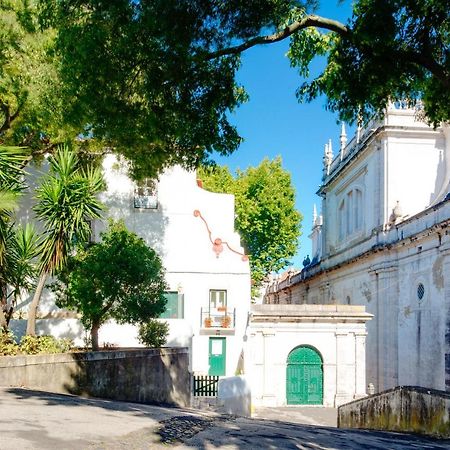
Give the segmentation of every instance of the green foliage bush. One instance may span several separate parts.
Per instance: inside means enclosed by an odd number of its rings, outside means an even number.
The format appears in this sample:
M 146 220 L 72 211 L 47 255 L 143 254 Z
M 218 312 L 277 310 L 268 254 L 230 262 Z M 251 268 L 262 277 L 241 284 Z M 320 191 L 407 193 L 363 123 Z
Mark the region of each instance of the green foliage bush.
M 17 354 L 19 349 L 18 345 L 16 344 L 14 334 L 10 331 L 5 332 L 0 330 L 0 356 L 13 356 Z
M 162 347 L 167 341 L 167 336 L 169 332 L 169 326 L 167 322 L 161 322 L 155 319 L 150 319 L 148 322 L 144 323 L 139 326 L 138 337 L 139 342 L 147 347 Z
M 57 339 L 52 336 L 31 336 L 27 335 L 22 337 L 20 344 L 16 343 L 14 334 L 10 331 L 0 333 L 0 356 L 14 356 L 18 354 L 23 354 L 30 355 L 41 354 L 64 353 L 70 351 L 73 347 L 73 342 L 69 339 Z
M 39 354 L 44 354 L 61 353 L 68 352 L 73 346 L 73 342 L 69 339 L 57 339 L 52 336 L 47 335 L 41 336 L 33 336 L 27 335 L 23 336 L 20 342 L 20 352 L 26 354 L 30 355 Z

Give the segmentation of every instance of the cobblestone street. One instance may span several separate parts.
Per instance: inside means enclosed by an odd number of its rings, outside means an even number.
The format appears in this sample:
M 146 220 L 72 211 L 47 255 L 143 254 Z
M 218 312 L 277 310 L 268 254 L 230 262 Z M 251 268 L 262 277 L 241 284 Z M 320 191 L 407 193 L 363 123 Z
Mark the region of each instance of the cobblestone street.
M 2 417 L 0 443 L 0 450 L 45 449 L 87 449 L 91 450 L 146 449 L 201 449 L 205 450 L 280 449 L 330 450 L 335 449 L 375 449 L 386 450 L 409 449 L 450 449 L 450 441 L 435 440 L 413 435 L 355 430 L 340 430 L 333 426 L 313 425 L 334 422 L 336 411 L 319 408 L 277 408 L 273 410 L 262 408 L 257 410 L 255 418 L 247 419 L 222 416 L 212 413 L 202 414 L 197 411 L 75 397 L 15 388 L 1 388 L 0 393 L 0 409 Z

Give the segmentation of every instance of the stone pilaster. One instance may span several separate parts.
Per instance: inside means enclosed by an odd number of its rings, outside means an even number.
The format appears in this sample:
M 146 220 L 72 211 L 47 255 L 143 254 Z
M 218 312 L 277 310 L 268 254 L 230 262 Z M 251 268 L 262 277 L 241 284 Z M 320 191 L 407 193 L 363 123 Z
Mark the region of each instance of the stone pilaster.
M 365 331 L 360 333 L 355 333 L 355 392 L 354 397 L 355 399 L 365 397 L 366 395 L 366 366 L 365 357 L 366 353 L 365 344 L 367 334 Z
M 444 257 L 443 265 L 444 285 L 444 300 L 443 311 L 446 311 L 446 314 L 444 328 L 445 332 L 444 341 L 445 363 L 445 390 L 450 392 L 450 279 L 448 278 L 450 273 L 450 236 L 446 236 L 447 240 L 441 248 L 442 254 Z
M 347 384 L 347 380 L 349 376 L 348 370 L 347 357 L 347 342 L 348 332 L 338 331 L 335 333 L 336 337 L 336 384 L 335 407 L 336 407 L 351 400 L 352 396 L 348 391 Z
M 398 272 L 396 264 L 388 262 L 372 268 L 372 273 L 375 277 L 375 298 L 376 304 L 374 312 L 377 326 L 376 358 L 375 358 L 377 369 L 376 391 L 379 392 L 394 387 L 398 385 L 398 297 L 399 290 L 398 283 Z
M 277 350 L 274 345 L 274 341 L 275 331 L 271 330 L 263 330 L 264 353 L 263 382 L 263 391 L 262 402 L 264 406 L 276 406 L 276 394 L 275 387 L 276 389 L 275 376 L 275 366 L 274 362 L 276 359 Z

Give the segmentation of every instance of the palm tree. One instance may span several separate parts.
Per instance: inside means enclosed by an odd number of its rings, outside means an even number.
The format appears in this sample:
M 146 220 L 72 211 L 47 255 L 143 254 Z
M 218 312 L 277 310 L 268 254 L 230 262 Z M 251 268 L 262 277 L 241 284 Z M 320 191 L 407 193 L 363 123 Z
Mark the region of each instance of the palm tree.
M 44 227 L 44 236 L 40 251 L 39 278 L 34 296 L 28 311 L 27 335 L 35 335 L 36 313 L 47 277 L 62 269 L 65 264 L 70 253 L 78 243 L 86 242 L 90 234 L 90 220 L 100 217 L 102 206 L 96 196 L 105 187 L 101 171 L 91 167 L 86 169 L 82 167 L 76 154 L 65 146 L 58 149 L 54 156 L 49 157 L 50 170 L 37 191 L 36 197 L 38 202 L 33 209 Z
M 5 254 L 4 263 L 0 267 L 0 283 L 2 287 L 2 308 L 0 308 L 0 326 L 3 330 L 7 330 L 18 300 L 23 290 L 30 291 L 35 285 L 35 280 L 37 273 L 35 261 L 39 251 L 38 236 L 32 224 L 27 224 L 23 227 L 12 223 L 8 226 L 7 239 L 7 250 Z
M 20 288 L 21 283 L 15 271 L 18 262 L 17 258 L 19 250 L 17 246 L 17 236 L 15 226 L 12 220 L 12 212 L 17 209 L 17 200 L 23 187 L 23 164 L 26 157 L 24 149 L 17 147 L 0 146 L 0 328 L 6 329 L 9 321 L 8 316 L 10 317 L 12 312 L 8 300 L 8 287 L 16 276 L 15 283 L 18 288 Z
M 23 148 L 3 146 L 0 145 L 0 267 L 5 263 L 7 239 L 10 231 L 11 215 L 14 210 L 17 209 L 17 200 L 21 190 L 23 189 L 23 164 L 26 156 Z

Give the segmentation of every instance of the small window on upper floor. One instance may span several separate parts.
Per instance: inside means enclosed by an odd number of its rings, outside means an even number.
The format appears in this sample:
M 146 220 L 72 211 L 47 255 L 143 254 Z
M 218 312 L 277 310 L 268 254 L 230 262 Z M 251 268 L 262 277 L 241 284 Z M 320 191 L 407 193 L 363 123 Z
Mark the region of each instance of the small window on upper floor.
M 209 303 L 210 311 L 218 310 L 219 311 L 226 311 L 227 305 L 227 291 L 225 290 L 210 290 L 210 301 Z
M 143 181 L 139 181 L 134 191 L 134 207 L 141 209 L 158 209 L 157 181 L 146 177 Z

